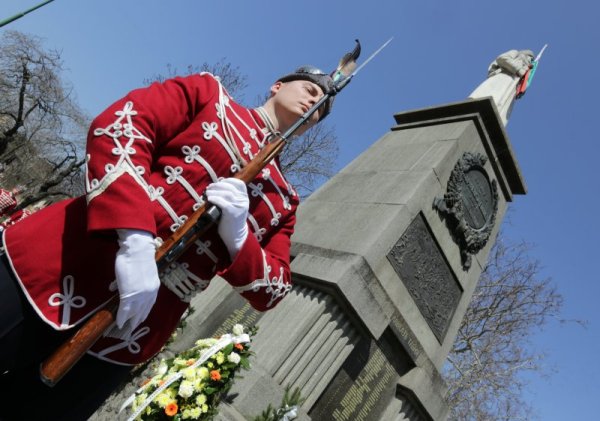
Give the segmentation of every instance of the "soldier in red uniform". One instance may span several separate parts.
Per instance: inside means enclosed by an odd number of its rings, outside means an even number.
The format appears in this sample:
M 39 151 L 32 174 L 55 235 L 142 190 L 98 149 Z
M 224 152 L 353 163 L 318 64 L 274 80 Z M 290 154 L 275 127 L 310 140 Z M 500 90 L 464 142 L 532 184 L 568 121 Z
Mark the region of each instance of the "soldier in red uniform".
M 170 80 L 133 91 L 109 107 L 92 122 L 87 141 L 86 196 L 59 202 L 36 213 L 4 231 L 0 286 L 3 308 L 0 323 L 0 397 L 12 408 L 9 417 L 28 419 L 85 419 L 127 374 L 131 366 L 148 360 L 160 350 L 176 327 L 193 294 L 206 288 L 215 274 L 220 275 L 258 310 L 272 309 L 291 289 L 289 262 L 290 237 L 293 231 L 298 197 L 274 159 L 249 185 L 231 177 L 256 155 L 272 133 L 286 130 L 333 86 L 330 76 L 308 65 L 278 80 L 271 88 L 271 96 L 263 106 L 252 110 L 236 104 L 215 76 L 205 73 Z M 93 346 L 81 362 L 53 390 L 37 381 L 38 364 L 81 323 L 118 292 L 120 301 L 115 327 Z M 218 206 L 223 213 L 218 225 L 201 238 L 160 279 L 154 259 L 156 246 L 174 232 L 205 200 Z M 299 131 L 304 131 L 330 113 L 331 99 Z M 41 411 L 32 416 L 32 407 L 19 407 L 17 402 L 34 403 Z

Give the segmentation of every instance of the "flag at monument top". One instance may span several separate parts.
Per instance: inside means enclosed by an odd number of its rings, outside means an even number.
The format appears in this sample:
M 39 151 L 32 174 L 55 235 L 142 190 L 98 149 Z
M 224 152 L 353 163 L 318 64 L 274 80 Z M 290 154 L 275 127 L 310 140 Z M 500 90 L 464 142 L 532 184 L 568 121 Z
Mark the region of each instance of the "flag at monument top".
M 545 44 L 540 51 L 532 63 L 532 66 L 523 77 L 517 88 L 517 94 L 516 98 L 518 99 L 522 97 L 531 84 L 539 63 L 540 58 L 549 44 Z

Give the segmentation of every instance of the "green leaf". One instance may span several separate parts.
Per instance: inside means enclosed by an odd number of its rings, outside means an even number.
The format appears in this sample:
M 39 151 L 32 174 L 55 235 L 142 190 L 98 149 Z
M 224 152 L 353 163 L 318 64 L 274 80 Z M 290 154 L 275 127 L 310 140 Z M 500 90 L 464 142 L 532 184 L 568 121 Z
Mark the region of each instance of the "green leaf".
M 208 386 L 204 388 L 203 393 L 207 395 L 210 395 L 218 391 L 218 388 L 215 388 L 213 387 Z

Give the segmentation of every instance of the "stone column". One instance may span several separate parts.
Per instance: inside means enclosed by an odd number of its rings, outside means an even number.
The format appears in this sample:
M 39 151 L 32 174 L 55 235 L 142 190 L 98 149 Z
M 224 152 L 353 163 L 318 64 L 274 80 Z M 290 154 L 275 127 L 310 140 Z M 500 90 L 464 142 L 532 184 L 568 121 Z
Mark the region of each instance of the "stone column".
M 397 125 L 310 197 L 300 208 L 292 248 L 295 292 L 274 310 L 262 316 L 255 346 L 257 352 L 256 371 L 234 387 L 239 394 L 232 404 L 243 414 L 255 414 L 265 399 L 276 404 L 285 385 L 299 386 L 307 399 L 302 409 L 304 419 L 323 420 L 445 420 L 448 409 L 443 398 L 446 389 L 440 373 L 497 233 L 508 204 L 515 194 L 524 194 L 526 189 L 517 163 L 493 102 L 488 97 L 397 114 L 395 118 Z

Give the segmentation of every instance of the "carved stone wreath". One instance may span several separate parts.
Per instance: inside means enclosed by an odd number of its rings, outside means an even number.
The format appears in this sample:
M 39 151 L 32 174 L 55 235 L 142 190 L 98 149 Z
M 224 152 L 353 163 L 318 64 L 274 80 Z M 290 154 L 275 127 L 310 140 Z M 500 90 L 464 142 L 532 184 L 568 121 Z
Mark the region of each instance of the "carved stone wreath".
M 456 164 L 451 174 L 448 182 L 447 191 L 443 198 L 434 198 L 433 208 L 438 210 L 443 218 L 445 217 L 449 228 L 454 239 L 460 247 L 463 267 L 466 271 L 470 268 L 473 255 L 480 251 L 486 244 L 494 226 L 498 208 L 498 192 L 496 180 L 490 181 L 484 166 L 488 159 L 483 154 L 466 152 Z

